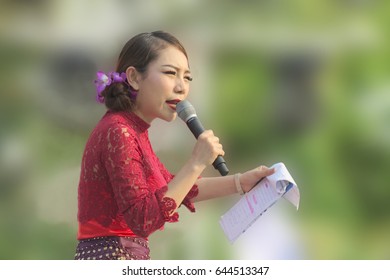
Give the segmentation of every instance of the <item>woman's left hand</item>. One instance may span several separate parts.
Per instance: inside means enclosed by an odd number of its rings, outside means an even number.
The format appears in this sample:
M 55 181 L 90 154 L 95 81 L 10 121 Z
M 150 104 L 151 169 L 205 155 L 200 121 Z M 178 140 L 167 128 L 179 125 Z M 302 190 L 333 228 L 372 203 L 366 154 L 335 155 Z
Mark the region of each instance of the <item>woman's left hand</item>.
M 254 169 L 248 171 L 240 175 L 239 179 L 243 190 L 245 193 L 250 191 L 255 185 L 258 181 L 267 176 L 271 175 L 275 172 L 275 168 L 269 168 L 263 165 L 260 166 Z

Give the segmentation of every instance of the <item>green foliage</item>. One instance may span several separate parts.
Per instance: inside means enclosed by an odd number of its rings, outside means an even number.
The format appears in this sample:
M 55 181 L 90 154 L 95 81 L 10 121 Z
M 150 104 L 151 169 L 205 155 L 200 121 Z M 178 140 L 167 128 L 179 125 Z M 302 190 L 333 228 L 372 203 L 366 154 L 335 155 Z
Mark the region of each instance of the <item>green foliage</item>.
M 210 84 L 214 92 L 209 98 L 214 107 L 211 127 L 215 128 L 223 142 L 231 171 L 241 172 L 258 164 L 272 164 L 282 160 L 293 175 L 301 191 L 301 206 L 298 212 L 301 237 L 305 243 L 307 259 L 385 259 L 389 257 L 390 209 L 388 202 L 390 198 L 390 99 L 389 94 L 390 54 L 388 30 L 390 22 L 388 1 L 315 1 L 305 0 L 291 1 L 272 1 L 200 1 L 192 7 L 180 6 L 180 14 L 172 8 L 175 3 L 169 2 L 160 7 L 166 18 L 158 26 L 170 23 L 173 29 L 185 20 L 186 32 L 195 34 L 198 26 L 208 40 Z M 30 41 L 32 36 L 24 37 L 26 25 L 19 26 L 11 21 L 14 17 L 19 20 L 18 9 L 11 5 L 1 10 L 1 22 L 16 34 L 6 32 L 0 34 L 0 81 L 1 85 L 0 124 L 0 259 L 73 259 L 76 242 L 76 206 L 77 172 L 87 136 L 100 115 L 93 99 L 93 91 L 68 96 L 54 88 L 42 87 L 42 68 L 49 59 L 55 40 Z M 170 259 L 206 258 L 211 259 L 235 258 L 234 253 L 222 237 L 217 224 L 218 216 L 231 204 L 221 202 L 200 204 L 207 212 L 200 210 L 197 217 L 182 211 L 182 225 L 167 225 L 167 230 L 151 237 L 152 257 Z M 149 19 L 142 25 L 142 19 L 136 17 L 136 24 L 150 29 Z M 49 19 L 58 16 L 45 17 L 47 26 L 53 26 Z M 162 161 L 173 161 L 167 155 Z M 48 8 L 39 13 L 47 14 Z

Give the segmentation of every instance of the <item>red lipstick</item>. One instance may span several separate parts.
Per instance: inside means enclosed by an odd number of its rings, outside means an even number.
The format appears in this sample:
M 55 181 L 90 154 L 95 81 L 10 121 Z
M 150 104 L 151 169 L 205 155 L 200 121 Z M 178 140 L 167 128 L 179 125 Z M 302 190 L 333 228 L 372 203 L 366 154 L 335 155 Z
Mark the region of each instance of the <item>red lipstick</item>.
M 171 109 L 175 111 L 176 111 L 176 107 L 177 103 L 178 103 L 182 100 L 178 99 L 173 99 L 171 100 L 167 100 L 166 102 Z

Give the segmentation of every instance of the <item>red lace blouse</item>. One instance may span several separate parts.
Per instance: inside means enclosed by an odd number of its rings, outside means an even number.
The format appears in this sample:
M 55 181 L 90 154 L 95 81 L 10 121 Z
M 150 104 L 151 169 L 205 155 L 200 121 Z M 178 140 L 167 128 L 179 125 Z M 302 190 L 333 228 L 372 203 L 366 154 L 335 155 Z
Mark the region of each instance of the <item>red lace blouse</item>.
M 78 239 L 90 238 L 104 236 L 139 236 L 146 237 L 158 229 L 162 228 L 165 222 L 178 222 L 178 212 L 173 213 L 177 203 L 171 198 L 164 196 L 167 190 L 167 183 L 174 177 L 164 166 L 155 154 L 151 146 L 148 135 L 149 124 L 145 122 L 135 114 L 130 112 L 112 112 L 108 111 L 99 122 L 91 134 L 86 144 L 83 156 L 78 191 Z M 182 202 L 191 212 L 195 212 L 194 205 L 190 200 L 198 194 L 198 189 L 195 184 Z

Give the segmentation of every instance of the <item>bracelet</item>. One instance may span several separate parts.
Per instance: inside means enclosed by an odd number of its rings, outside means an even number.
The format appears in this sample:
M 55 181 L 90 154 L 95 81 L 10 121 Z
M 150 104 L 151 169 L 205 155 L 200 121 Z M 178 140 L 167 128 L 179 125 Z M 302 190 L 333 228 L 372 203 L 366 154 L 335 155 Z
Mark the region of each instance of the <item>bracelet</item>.
M 237 192 L 241 195 L 243 195 L 245 193 L 242 188 L 240 181 L 240 177 L 241 173 L 236 173 L 234 176 L 235 186 L 237 190 Z

